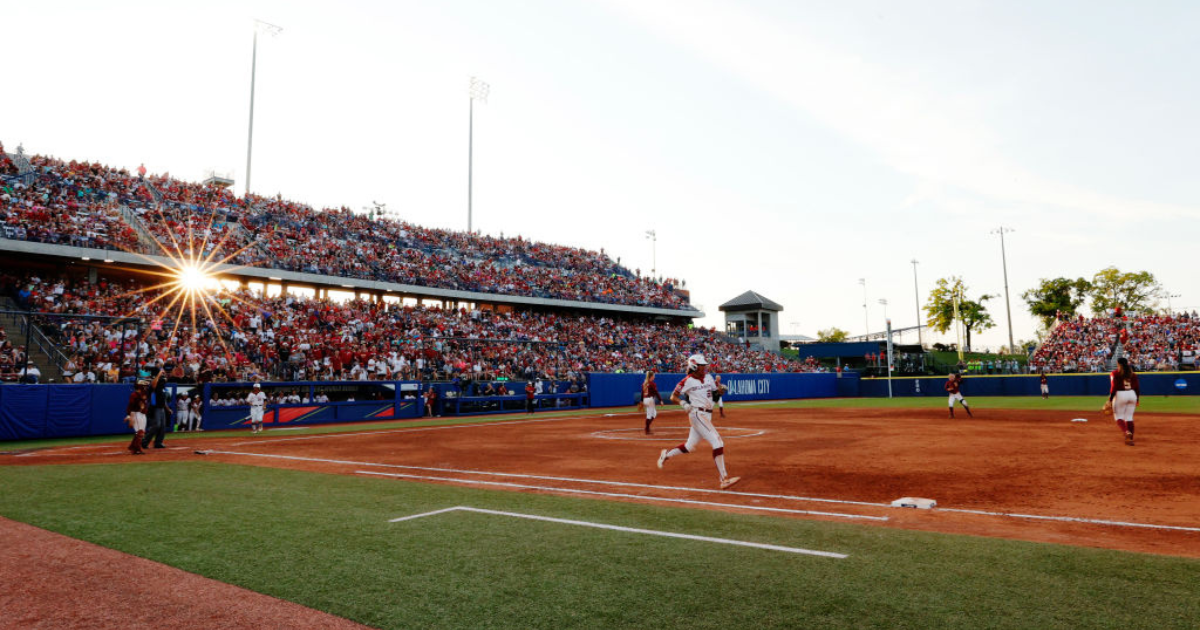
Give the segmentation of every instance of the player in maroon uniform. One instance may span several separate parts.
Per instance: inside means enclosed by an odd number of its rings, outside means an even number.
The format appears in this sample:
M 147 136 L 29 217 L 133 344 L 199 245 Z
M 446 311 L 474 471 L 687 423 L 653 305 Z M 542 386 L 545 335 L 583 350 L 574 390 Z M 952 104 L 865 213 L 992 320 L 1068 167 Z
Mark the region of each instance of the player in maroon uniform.
M 142 442 L 144 438 L 147 421 L 148 403 L 151 387 L 150 381 L 144 379 L 138 381 L 130 397 L 127 407 L 127 415 L 125 419 L 126 424 L 135 432 L 128 449 L 134 456 L 144 454 Z
M 1041 394 L 1043 399 L 1048 399 L 1049 396 L 1048 379 L 1043 369 L 1040 373 L 1040 386 Z
M 948 393 L 949 417 L 954 419 L 954 407 L 956 401 L 960 402 L 967 412 L 969 417 L 974 417 L 961 392 L 962 378 L 961 374 L 955 372 L 950 374 L 949 378 L 943 386 Z
M 1118 365 L 1117 369 L 1110 373 L 1110 391 L 1106 408 L 1111 408 L 1118 427 L 1125 436 L 1125 445 L 1134 446 L 1134 409 L 1140 405 L 1140 388 L 1137 375 L 1130 367 L 1128 360 L 1124 357 L 1117 359 Z
M 655 381 L 655 373 L 652 371 L 648 371 L 643 382 L 641 393 L 641 405 L 645 412 L 645 427 L 644 431 L 646 435 L 652 434 L 651 427 L 652 422 L 657 416 L 657 411 L 656 406 L 660 399 L 660 396 Z

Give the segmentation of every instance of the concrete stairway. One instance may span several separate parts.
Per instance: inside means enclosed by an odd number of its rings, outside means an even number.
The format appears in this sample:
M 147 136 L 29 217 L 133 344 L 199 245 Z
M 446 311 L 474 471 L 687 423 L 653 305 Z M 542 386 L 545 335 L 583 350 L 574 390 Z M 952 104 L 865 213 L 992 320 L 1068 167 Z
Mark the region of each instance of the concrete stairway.
M 36 365 L 41 374 L 40 383 L 51 382 L 63 383 L 63 375 L 60 365 L 65 365 L 68 356 L 57 345 L 53 343 L 35 326 L 28 336 L 28 346 L 27 353 L 29 361 Z M 26 346 L 26 316 L 9 313 L 0 313 L 0 324 L 6 332 L 8 340 L 15 346 Z M 5 298 L 1 304 L 5 310 L 16 310 L 12 299 Z

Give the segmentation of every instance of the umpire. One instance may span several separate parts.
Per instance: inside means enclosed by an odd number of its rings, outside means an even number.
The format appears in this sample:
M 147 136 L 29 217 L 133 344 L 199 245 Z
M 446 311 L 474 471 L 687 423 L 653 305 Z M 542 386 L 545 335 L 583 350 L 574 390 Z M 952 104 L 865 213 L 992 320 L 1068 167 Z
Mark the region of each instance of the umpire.
M 148 413 L 147 431 L 142 444 L 143 448 L 148 448 L 151 441 L 154 441 L 154 448 L 164 448 L 164 440 L 168 425 L 167 418 L 171 411 L 168 401 L 164 367 L 159 366 L 150 386 L 150 397 L 147 405 Z

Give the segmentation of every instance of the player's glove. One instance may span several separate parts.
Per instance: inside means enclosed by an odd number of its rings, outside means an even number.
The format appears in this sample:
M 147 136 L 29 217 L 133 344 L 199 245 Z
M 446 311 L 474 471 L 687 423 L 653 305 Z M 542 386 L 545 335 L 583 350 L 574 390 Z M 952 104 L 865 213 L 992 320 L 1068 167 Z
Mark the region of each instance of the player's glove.
M 1106 414 L 1111 414 L 1113 410 L 1112 404 L 1112 400 L 1107 400 L 1103 406 L 1102 411 Z

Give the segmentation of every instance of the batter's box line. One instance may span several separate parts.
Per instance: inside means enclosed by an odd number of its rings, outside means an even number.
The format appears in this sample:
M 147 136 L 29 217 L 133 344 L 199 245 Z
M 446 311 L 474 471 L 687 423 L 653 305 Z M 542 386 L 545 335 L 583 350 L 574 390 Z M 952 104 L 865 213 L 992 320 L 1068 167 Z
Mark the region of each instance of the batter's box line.
M 623 493 L 615 493 L 590 490 L 566 488 L 555 486 L 543 486 L 505 482 L 411 474 L 356 470 L 355 474 L 417 480 L 449 482 L 497 487 L 577 494 L 615 498 L 626 498 L 657 502 L 664 502 L 776 513 L 818 516 L 875 521 L 888 521 L 888 517 L 770 507 L 705 501 L 698 500 Z
M 680 533 L 629 527 L 585 521 L 558 518 L 529 514 L 494 510 L 464 506 L 456 506 L 424 513 L 391 519 L 390 523 L 401 522 L 453 512 L 467 512 L 532 520 L 638 534 L 721 544 L 838 559 L 845 559 L 849 555 L 831 552 L 792 547 Z

